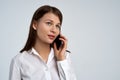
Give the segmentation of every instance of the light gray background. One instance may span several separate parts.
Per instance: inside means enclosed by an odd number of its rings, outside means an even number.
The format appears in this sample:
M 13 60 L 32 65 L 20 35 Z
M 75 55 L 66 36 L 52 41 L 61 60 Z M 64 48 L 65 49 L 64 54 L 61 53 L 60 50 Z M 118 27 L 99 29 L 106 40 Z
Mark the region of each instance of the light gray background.
M 0 0 L 0 80 L 8 80 L 9 69 L 9 65 L 11 60 L 13 56 L 15 56 L 24 45 L 26 41 L 28 33 L 30 21 L 33 14 L 36 9 L 40 6 L 46 4 L 52 5 L 58 7 L 62 12 L 64 16 L 64 19 L 62 27 L 62 33 L 67 37 L 69 41 L 68 48 L 72 53 L 72 60 L 76 75 L 77 75 L 78 80 L 120 80 L 120 0 Z

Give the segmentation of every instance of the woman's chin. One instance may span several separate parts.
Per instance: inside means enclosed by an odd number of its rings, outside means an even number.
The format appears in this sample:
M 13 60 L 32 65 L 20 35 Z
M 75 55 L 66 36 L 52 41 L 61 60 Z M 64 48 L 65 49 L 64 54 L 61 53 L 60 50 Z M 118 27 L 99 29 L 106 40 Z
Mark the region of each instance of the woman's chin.
M 48 41 L 49 44 L 52 44 L 53 42 L 53 40 Z

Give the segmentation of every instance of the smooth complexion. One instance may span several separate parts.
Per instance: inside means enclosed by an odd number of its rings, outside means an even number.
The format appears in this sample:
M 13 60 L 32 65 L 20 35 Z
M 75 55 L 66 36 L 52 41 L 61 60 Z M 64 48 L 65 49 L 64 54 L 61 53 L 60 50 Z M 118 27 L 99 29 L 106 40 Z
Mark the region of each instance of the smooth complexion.
M 36 29 L 37 34 L 36 41 L 34 47 L 38 53 L 39 53 L 42 58 L 44 62 L 48 62 L 47 61 L 49 55 L 50 49 L 50 44 L 54 43 L 53 42 L 60 33 L 60 31 L 61 27 L 59 18 L 54 14 L 52 13 L 47 13 L 41 18 L 39 19 L 41 20 L 35 21 L 34 20 L 33 27 L 35 31 Z M 64 60 L 65 58 L 65 53 L 67 46 L 67 39 L 63 36 L 61 34 L 61 37 L 59 39 L 63 42 L 62 47 L 58 50 L 57 51 L 56 44 L 54 44 L 54 49 L 55 55 L 57 60 Z

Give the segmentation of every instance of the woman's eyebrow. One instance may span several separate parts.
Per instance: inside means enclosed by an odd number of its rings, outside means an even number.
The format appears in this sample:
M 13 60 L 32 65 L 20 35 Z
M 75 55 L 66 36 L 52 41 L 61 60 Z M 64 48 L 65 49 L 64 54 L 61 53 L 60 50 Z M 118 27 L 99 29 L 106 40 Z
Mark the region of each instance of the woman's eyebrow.
M 50 19 L 46 19 L 45 21 L 49 21 L 54 22 L 54 21 Z M 59 21 L 57 24 L 57 25 L 61 25 Z
M 45 21 L 49 21 L 53 22 L 54 21 L 50 19 L 46 19 Z

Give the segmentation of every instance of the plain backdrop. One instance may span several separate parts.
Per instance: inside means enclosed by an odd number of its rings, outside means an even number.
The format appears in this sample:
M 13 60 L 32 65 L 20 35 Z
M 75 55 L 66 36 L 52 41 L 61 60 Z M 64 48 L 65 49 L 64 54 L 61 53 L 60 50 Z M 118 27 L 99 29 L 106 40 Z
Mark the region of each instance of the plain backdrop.
M 0 0 L 0 80 L 8 80 L 10 62 L 13 57 L 18 54 L 20 50 L 24 45 L 26 41 L 28 34 L 30 22 L 33 14 L 36 9 L 41 6 L 46 4 L 50 5 L 55 6 L 61 10 L 63 14 L 64 18 L 62 28 L 62 33 L 69 39 L 68 48 L 72 53 L 72 57 L 71 57 L 74 69 L 78 80 L 120 80 L 120 0 Z

